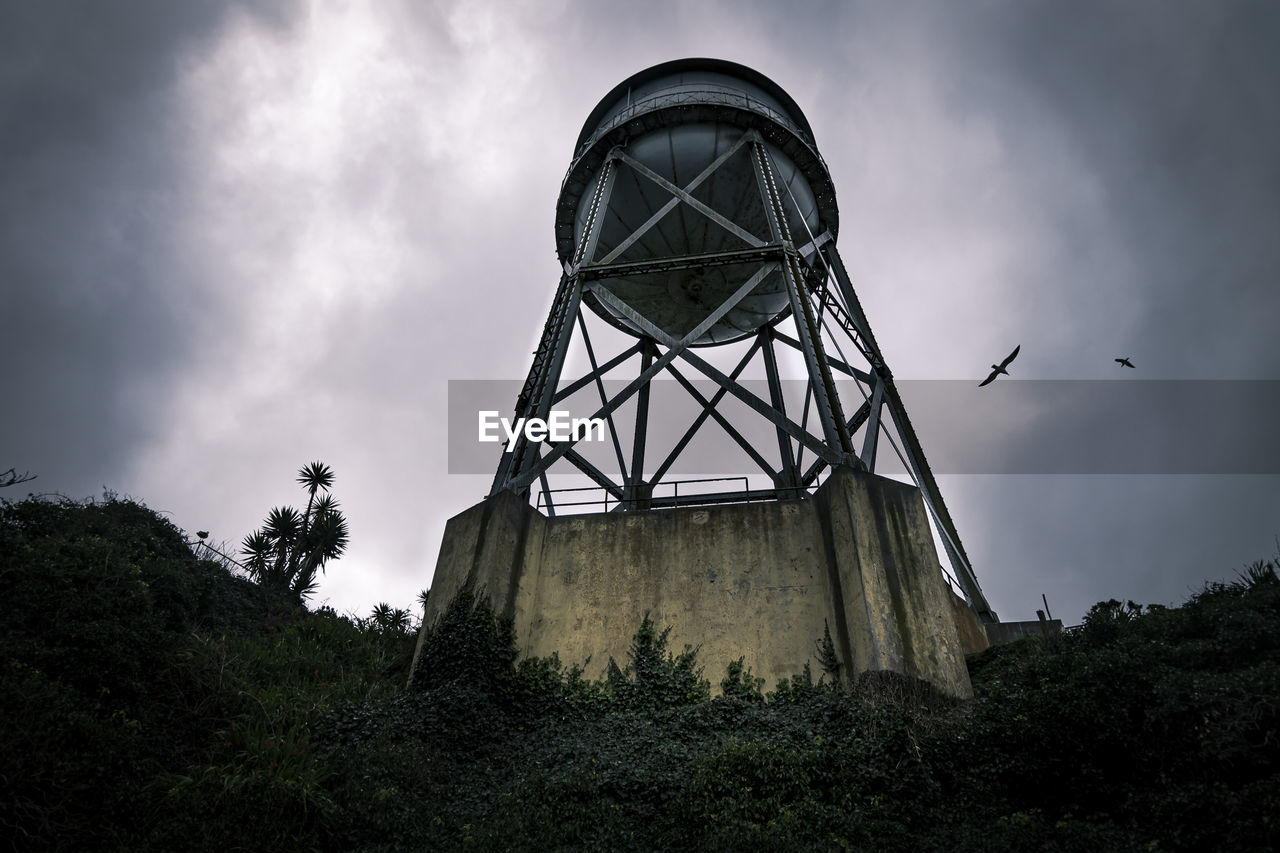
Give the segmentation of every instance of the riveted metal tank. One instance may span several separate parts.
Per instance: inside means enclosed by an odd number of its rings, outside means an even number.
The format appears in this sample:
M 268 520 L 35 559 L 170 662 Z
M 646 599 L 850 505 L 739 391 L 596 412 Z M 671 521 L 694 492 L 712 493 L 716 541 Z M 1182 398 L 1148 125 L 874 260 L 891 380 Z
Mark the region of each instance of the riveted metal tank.
M 565 265 L 574 262 L 588 222 L 593 197 L 610 153 L 616 148 L 682 189 L 752 130 L 760 133 L 796 247 L 827 230 L 834 240 L 838 220 L 834 189 L 803 113 L 788 94 L 763 74 L 736 63 L 710 59 L 683 59 L 654 66 L 625 79 L 599 102 L 584 125 L 558 200 L 555 226 L 558 256 Z M 672 199 L 672 195 L 631 166 L 615 161 L 616 172 L 595 251 L 586 264 L 644 262 L 735 251 L 752 245 L 687 204 L 677 205 L 640 238 L 625 246 L 630 235 Z M 600 284 L 676 339 L 690 332 L 759 269 L 759 262 L 716 265 L 697 265 L 622 277 L 601 277 Z M 689 194 L 763 242 L 774 242 L 749 145 L 742 146 Z M 704 347 L 742 339 L 789 314 L 789 301 L 781 272 L 775 271 L 738 305 L 693 343 Z M 596 313 L 629 334 L 641 332 L 588 291 L 582 298 Z

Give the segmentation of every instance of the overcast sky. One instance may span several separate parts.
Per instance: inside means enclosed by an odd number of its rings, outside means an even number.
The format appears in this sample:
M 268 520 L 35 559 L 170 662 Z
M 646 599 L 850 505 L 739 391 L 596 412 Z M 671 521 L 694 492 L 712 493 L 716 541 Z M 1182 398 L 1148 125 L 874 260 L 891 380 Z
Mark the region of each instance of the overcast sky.
M 352 532 L 349 554 L 330 566 L 314 602 L 365 615 L 379 600 L 407 607 L 430 580 L 445 520 L 482 498 L 490 476 L 448 476 L 445 443 L 447 380 L 523 378 L 558 278 L 552 230 L 555 199 L 583 120 L 603 94 L 632 73 L 667 59 L 704 55 L 743 63 L 776 80 L 805 111 L 838 190 L 840 250 L 889 365 L 899 380 L 977 380 L 1019 343 L 1019 380 L 1280 380 L 1280 6 L 1272 2 L 763 2 L 228 2 L 0 0 L 0 463 L 40 477 L 2 493 L 11 500 L 30 490 L 84 497 L 112 488 L 234 546 L 276 505 L 302 502 L 294 473 L 312 459 L 331 464 Z M 1273 460 L 1254 473 L 1227 475 L 1195 463 L 1232 413 L 1191 406 L 1174 433 L 1191 461 L 1156 474 L 943 474 L 940 483 L 985 592 L 1003 619 L 1033 618 L 1041 596 L 1070 624 L 1101 598 L 1178 604 L 1209 579 L 1231 579 L 1248 561 L 1275 556 L 1280 525 L 1280 478 Z M 926 454 L 946 421 L 917 423 Z M 1130 356 L 1139 369 L 1118 377 L 1114 356 Z M 961 405 L 970 419 L 987 398 L 976 394 Z M 1001 420 L 995 433 L 1031 428 Z

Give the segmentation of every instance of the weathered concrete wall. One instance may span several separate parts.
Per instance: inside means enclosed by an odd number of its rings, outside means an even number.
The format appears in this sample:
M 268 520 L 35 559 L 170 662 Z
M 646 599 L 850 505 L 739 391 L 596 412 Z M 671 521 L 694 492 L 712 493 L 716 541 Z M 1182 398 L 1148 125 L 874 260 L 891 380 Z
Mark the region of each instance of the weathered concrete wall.
M 503 493 L 467 509 L 447 522 L 427 604 L 415 654 L 415 663 L 421 648 L 425 628 L 435 623 L 459 590 L 469 583 L 489 596 L 491 605 L 497 612 L 508 615 L 512 613 L 521 576 L 524 572 L 526 542 L 531 529 L 537 536 L 546 519 L 523 500 L 510 493 Z M 528 635 L 522 631 L 518 636 L 523 640 Z
M 677 651 L 686 644 L 700 648 L 699 658 L 714 683 L 722 676 L 725 664 L 740 657 L 770 685 L 797 672 L 814 653 L 814 640 L 822 637 L 823 619 L 833 611 L 826 575 L 821 531 L 809 502 L 788 502 L 624 514 L 606 514 L 548 519 L 539 542 L 530 539 L 528 585 L 517 599 L 515 614 L 518 635 L 527 638 L 527 652 L 542 655 L 558 649 L 565 662 L 590 659 L 588 674 L 602 674 L 611 654 L 624 666 L 631 640 L 646 610 L 659 628 L 671 625 L 670 646 Z
M 629 513 L 608 513 L 546 518 L 512 495 L 497 496 L 449 520 L 423 625 L 431 625 L 466 581 L 487 592 L 494 608 L 511 616 L 524 654 L 540 656 L 558 652 L 563 663 L 585 663 L 588 677 L 601 676 L 611 655 L 624 666 L 632 637 L 647 611 L 658 627 L 671 626 L 670 647 L 696 646 L 707 677 L 716 685 L 728 663 L 741 657 L 770 688 L 811 661 L 828 624 L 846 671 L 891 670 L 923 678 L 954 696 L 972 695 L 949 599 L 919 493 L 914 488 L 873 475 L 844 470 L 835 472 L 814 499 Z
M 984 625 L 963 598 L 951 591 L 950 598 L 952 615 L 956 625 L 958 636 L 963 654 L 973 654 L 983 651 L 991 645 L 988 638 Z
M 999 645 L 1008 643 L 1028 637 L 1047 638 L 1061 633 L 1064 625 L 1060 619 L 1046 620 L 1048 619 L 994 623 L 986 626 L 986 632 L 991 645 Z
M 843 470 L 830 478 L 814 499 L 826 523 L 828 557 L 833 569 L 837 619 L 854 671 L 890 670 L 925 679 L 952 696 L 971 696 L 971 687 L 950 606 L 950 594 L 942 574 L 922 498 L 916 488 L 882 477 Z

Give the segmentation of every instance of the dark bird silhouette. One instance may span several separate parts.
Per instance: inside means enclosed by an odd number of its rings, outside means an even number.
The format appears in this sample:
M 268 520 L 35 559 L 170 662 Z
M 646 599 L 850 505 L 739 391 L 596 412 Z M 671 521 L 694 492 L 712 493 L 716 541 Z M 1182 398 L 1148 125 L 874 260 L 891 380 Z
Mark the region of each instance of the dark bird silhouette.
M 1118 358 L 1114 359 L 1117 363 L 1125 367 L 1134 368 L 1136 369 L 1135 365 L 1134 365 L 1127 356 L 1123 358 Z
M 1013 361 L 1020 351 L 1020 345 L 1018 345 L 1009 356 L 1004 359 L 999 365 L 992 365 L 992 371 L 988 377 L 978 385 L 982 387 L 994 381 L 1000 374 L 1008 375 L 1007 366 Z
M 207 538 L 209 534 L 208 531 L 197 531 L 197 536 L 202 540 Z

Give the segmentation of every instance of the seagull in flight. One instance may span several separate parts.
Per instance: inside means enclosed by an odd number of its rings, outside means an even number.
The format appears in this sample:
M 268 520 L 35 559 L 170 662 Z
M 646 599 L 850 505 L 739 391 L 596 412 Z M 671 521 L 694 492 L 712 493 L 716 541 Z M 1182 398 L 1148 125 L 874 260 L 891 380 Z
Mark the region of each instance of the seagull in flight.
M 1134 365 L 1127 356 L 1123 358 L 1118 358 L 1114 359 L 1117 363 L 1125 367 L 1134 368 L 1136 369 L 1135 365 Z
M 978 385 L 982 387 L 994 381 L 1000 374 L 1008 375 L 1007 366 L 1013 361 L 1020 351 L 1020 344 L 998 365 L 992 365 L 992 371 L 988 377 Z

